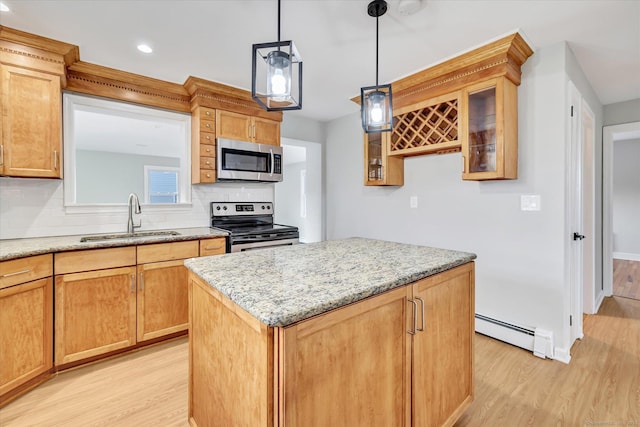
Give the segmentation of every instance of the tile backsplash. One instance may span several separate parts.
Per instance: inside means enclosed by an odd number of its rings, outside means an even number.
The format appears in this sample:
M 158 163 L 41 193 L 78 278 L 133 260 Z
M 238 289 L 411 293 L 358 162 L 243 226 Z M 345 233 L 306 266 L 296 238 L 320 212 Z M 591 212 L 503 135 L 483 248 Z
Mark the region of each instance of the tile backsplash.
M 125 199 L 122 206 L 108 207 L 74 207 L 67 209 L 64 205 L 62 180 L 11 178 L 1 177 L 0 182 L 0 239 L 120 232 L 125 232 L 128 215 Z M 183 208 L 164 209 L 157 207 L 143 205 L 141 215 L 136 215 L 136 222 L 142 218 L 142 230 L 147 230 L 192 227 L 209 227 L 209 201 L 274 201 L 274 184 L 226 183 L 192 186 L 192 204 Z

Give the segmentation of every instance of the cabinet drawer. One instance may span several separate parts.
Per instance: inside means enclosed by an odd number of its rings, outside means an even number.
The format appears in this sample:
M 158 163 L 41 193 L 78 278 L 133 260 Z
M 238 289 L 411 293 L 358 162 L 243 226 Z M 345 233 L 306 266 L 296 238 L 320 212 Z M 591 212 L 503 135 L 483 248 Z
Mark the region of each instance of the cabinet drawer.
M 200 160 L 200 169 L 211 169 L 211 170 L 215 169 L 215 157 L 201 157 Z
M 215 120 L 215 109 L 208 108 L 204 107 L 199 107 L 199 112 L 200 118 L 205 118 L 209 120 Z
M 219 237 L 210 239 L 200 240 L 200 256 L 208 256 L 213 255 L 222 254 L 226 253 L 226 239 L 223 237 Z
M 168 243 L 163 243 L 139 246 L 137 248 L 137 260 L 138 264 L 142 264 L 146 263 L 184 259 L 198 256 L 198 240 L 189 241 Z
M 214 145 L 215 143 L 215 133 L 206 132 L 202 131 L 204 132 L 200 132 L 200 143 L 203 144 L 210 145 Z
M 200 182 L 203 183 L 211 183 L 215 182 L 216 178 L 216 174 L 215 171 L 211 170 L 205 170 L 200 172 Z
M 132 266 L 136 264 L 136 253 L 135 246 L 129 246 L 125 247 L 88 250 L 69 252 L 56 253 L 54 257 L 54 270 L 56 275 L 78 272 L 111 268 L 117 267 Z
M 43 255 L 35 256 L 0 262 L 0 289 L 50 276 L 53 274 L 53 258 L 52 254 L 47 254 Z
M 215 145 L 201 144 L 200 147 L 200 156 L 209 157 L 214 157 L 216 149 L 215 150 Z
M 202 118 L 200 120 L 200 130 L 206 132 L 215 132 L 215 121 Z

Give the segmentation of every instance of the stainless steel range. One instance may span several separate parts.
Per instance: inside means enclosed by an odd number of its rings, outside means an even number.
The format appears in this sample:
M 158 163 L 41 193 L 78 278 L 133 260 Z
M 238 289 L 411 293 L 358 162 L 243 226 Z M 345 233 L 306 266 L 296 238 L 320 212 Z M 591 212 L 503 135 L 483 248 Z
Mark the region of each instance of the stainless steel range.
M 239 252 L 261 248 L 299 244 L 299 232 L 297 227 L 277 224 L 273 224 L 273 203 L 269 202 L 211 202 L 211 226 L 227 231 L 231 234 L 227 240 L 227 252 Z

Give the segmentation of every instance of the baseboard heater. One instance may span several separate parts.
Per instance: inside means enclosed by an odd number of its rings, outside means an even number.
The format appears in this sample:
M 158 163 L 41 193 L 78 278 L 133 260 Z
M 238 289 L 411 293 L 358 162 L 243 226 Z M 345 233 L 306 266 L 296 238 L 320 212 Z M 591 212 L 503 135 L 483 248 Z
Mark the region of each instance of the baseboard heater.
M 531 328 L 518 325 L 475 313 L 475 328 L 476 332 L 525 349 L 533 352 L 535 356 L 543 358 L 553 358 L 553 335 L 551 331 L 545 330 L 538 328 Z

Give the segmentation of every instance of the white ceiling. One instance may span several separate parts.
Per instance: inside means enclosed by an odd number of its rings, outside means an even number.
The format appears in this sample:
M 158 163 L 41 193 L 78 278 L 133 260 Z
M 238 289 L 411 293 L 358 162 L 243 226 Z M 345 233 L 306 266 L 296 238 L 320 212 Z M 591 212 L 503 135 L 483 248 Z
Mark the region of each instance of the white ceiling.
M 143 1 L 0 0 L 12 10 L 0 14 L 0 24 L 77 45 L 84 61 L 179 83 L 191 75 L 243 88 L 250 88 L 251 44 L 274 41 L 277 37 L 277 1 L 273 0 Z M 402 0 L 390 0 L 388 13 L 380 18 L 380 83 L 386 83 L 423 69 L 516 30 L 522 34 L 534 50 L 563 41 L 568 43 L 603 105 L 640 98 L 640 1 L 636 0 L 510 0 L 423 0 L 420 11 L 405 17 L 397 9 Z M 284 113 L 299 115 L 325 121 L 358 111 L 359 107 L 348 99 L 359 94 L 360 87 L 375 84 L 375 20 L 366 14 L 367 0 L 282 0 L 282 40 L 293 39 L 304 60 L 303 110 Z M 154 48 L 153 54 L 144 55 L 135 49 L 143 41 Z

